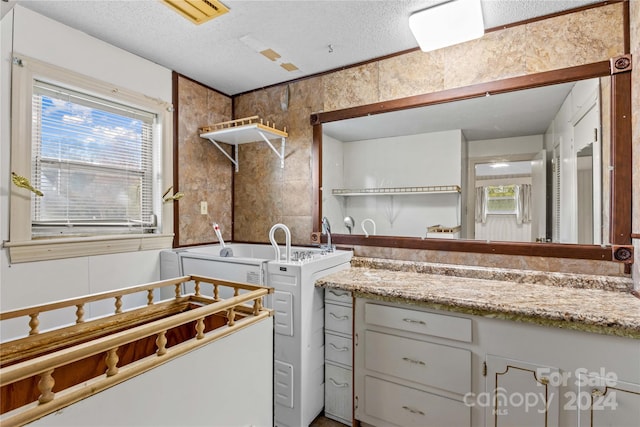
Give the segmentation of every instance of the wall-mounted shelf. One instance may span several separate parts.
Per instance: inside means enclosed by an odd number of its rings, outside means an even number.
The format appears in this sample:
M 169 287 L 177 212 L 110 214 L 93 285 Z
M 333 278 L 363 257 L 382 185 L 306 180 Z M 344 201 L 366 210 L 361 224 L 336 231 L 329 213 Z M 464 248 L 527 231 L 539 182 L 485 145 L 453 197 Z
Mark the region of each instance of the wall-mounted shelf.
M 234 159 L 218 144 L 223 143 L 233 145 L 256 142 L 263 140 L 273 150 L 280 160 L 281 168 L 284 168 L 285 141 L 288 136 L 286 129 L 282 130 L 275 128 L 275 124 L 267 122 L 264 124 L 263 120 L 257 116 L 253 116 L 202 127 L 199 129 L 200 137 L 207 139 L 215 145 L 235 166 L 236 173 L 239 169 L 238 156 L 238 148 L 234 149 L 235 155 Z M 280 150 L 276 149 L 270 140 L 279 139 L 281 140 Z
M 460 225 L 454 226 L 444 226 L 437 224 L 439 225 L 430 226 L 426 229 L 430 233 L 453 233 L 458 232 L 462 229 Z
M 461 188 L 457 185 L 449 185 L 445 186 L 429 186 L 407 187 L 366 188 L 356 189 L 332 189 L 332 195 L 337 196 L 378 196 L 385 195 L 389 196 L 398 195 L 438 194 L 446 194 L 461 193 Z

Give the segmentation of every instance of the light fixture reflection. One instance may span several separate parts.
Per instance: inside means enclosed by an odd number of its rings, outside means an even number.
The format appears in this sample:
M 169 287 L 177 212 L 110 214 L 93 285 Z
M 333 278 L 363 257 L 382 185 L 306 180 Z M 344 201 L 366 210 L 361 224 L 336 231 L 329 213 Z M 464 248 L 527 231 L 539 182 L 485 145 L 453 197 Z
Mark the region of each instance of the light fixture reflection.
M 494 168 L 504 168 L 510 166 L 506 163 L 493 163 L 489 165 L 491 166 L 489 167 Z

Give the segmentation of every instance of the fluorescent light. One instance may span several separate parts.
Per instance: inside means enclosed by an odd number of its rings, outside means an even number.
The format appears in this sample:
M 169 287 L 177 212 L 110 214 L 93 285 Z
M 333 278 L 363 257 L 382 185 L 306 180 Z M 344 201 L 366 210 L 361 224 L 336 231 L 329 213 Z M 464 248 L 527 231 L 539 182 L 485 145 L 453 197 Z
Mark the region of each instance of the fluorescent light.
M 494 168 L 503 168 L 508 167 L 510 166 L 506 163 L 493 163 L 489 165 L 491 166 L 489 167 Z
M 424 10 L 413 13 L 409 18 L 409 26 L 422 51 L 427 52 L 482 37 L 484 33 L 484 25 L 480 0 L 452 0 Z

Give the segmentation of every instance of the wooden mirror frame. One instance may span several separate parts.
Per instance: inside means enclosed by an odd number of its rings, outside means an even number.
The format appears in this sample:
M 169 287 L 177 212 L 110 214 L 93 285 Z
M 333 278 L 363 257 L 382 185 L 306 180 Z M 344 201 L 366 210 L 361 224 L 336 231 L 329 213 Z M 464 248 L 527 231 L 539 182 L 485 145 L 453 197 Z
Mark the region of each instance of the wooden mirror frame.
M 631 103 L 631 58 L 629 54 L 607 61 L 506 79 L 344 109 L 313 114 L 310 118 L 313 129 L 312 164 L 313 198 L 314 202 L 313 221 L 315 233 L 321 230 L 322 206 L 322 124 L 340 120 L 479 97 L 560 83 L 611 75 L 611 152 L 610 245 L 601 245 L 463 240 L 385 236 L 373 236 L 332 234 L 332 243 L 349 246 L 371 246 L 481 253 L 536 256 L 617 261 L 628 263 L 633 263 L 633 248 L 631 244 L 632 180 Z

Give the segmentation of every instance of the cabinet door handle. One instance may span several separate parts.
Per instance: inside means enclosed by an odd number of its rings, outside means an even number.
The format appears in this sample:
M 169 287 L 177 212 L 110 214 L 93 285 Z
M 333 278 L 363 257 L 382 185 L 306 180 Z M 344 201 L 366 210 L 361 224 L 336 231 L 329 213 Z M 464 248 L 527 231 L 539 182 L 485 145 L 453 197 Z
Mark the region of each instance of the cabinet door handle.
M 329 343 L 329 344 L 334 350 L 342 352 L 349 351 L 349 348 L 347 347 L 338 347 L 334 344 L 333 343 Z
M 338 316 L 332 312 L 330 312 L 329 315 L 335 319 L 338 320 L 345 320 L 349 319 L 349 316 L 347 315 L 342 316 Z
M 422 366 L 426 366 L 426 363 L 420 360 L 413 359 L 408 357 L 403 357 L 402 360 L 413 364 L 417 364 Z
M 344 293 L 338 292 L 331 290 L 329 290 L 327 291 L 335 296 L 340 297 L 347 295 L 348 295 L 348 293 Z
M 408 323 L 415 324 L 426 325 L 426 322 L 425 322 L 421 320 L 416 320 L 408 318 L 404 318 L 403 321 Z
M 333 378 L 329 378 L 329 380 L 332 384 L 335 387 L 340 388 L 344 388 L 349 386 L 349 383 L 340 383 L 336 382 Z
M 413 414 L 418 414 L 424 416 L 425 416 L 425 413 L 422 411 L 415 409 L 412 408 L 407 406 L 403 406 L 402 408 L 407 411 L 408 411 Z

